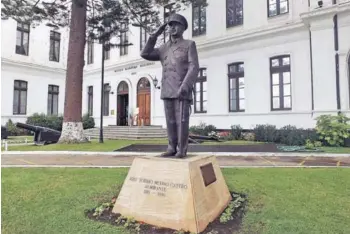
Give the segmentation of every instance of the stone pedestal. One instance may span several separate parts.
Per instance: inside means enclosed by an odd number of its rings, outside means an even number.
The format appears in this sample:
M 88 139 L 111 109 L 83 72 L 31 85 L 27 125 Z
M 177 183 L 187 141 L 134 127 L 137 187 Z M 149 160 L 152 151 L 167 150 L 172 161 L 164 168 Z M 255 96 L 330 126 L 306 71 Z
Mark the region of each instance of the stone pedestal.
M 231 196 L 215 157 L 216 156 L 190 156 L 184 159 L 177 159 L 145 156 L 135 158 L 124 183 L 113 209 L 113 213 L 119 213 L 127 217 L 132 217 L 140 221 L 156 226 L 199 233 L 205 229 L 209 223 L 216 219 L 223 211 L 231 200 Z

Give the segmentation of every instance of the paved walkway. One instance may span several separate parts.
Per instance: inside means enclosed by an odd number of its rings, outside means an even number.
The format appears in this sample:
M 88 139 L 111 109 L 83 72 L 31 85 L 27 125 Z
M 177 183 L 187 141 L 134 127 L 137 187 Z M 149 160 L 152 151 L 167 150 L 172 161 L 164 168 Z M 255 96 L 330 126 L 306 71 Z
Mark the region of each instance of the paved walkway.
M 159 155 L 152 153 L 134 153 L 130 152 L 126 153 L 106 152 L 46 152 L 6 152 L 2 153 L 2 167 L 113 167 L 127 167 L 131 166 L 133 159 L 139 155 L 145 155 L 154 156 Z M 217 153 L 216 155 L 218 162 L 221 167 L 350 167 L 350 154 L 324 154 L 286 153 Z M 201 155 L 213 155 L 213 153 L 197 153 Z

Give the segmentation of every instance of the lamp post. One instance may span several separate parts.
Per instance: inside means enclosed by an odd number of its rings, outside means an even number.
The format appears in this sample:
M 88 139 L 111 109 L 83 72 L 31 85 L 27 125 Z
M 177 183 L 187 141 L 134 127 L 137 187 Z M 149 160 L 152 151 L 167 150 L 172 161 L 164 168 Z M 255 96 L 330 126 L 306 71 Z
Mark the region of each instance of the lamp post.
M 160 89 L 160 86 L 158 86 L 158 79 L 155 77 L 154 79 L 149 73 L 149 77 L 151 78 L 153 84 L 156 89 Z
M 106 30 L 101 31 L 100 36 L 100 42 L 102 46 L 102 52 L 101 71 L 101 99 L 100 118 L 100 126 L 99 143 L 103 143 L 104 142 L 103 135 L 103 116 L 104 98 L 104 90 L 105 92 L 104 85 L 104 66 L 105 54 L 105 50 L 109 50 L 110 49 L 109 42 L 109 37 L 107 37 L 108 40 L 105 39 L 106 36 L 104 34 L 109 32 L 109 28 L 107 26 Z M 106 90 L 107 91 L 109 92 L 110 90 L 110 86 L 108 86 Z M 108 43 L 105 42 L 107 41 Z

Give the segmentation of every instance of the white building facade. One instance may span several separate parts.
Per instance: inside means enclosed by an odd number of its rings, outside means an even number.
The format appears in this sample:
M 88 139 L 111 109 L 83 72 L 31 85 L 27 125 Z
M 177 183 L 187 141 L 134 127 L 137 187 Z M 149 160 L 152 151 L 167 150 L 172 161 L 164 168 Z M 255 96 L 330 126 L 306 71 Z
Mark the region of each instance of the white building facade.
M 324 114 L 334 114 L 340 111 L 350 116 L 350 0 L 324 0 L 321 8 L 318 0 L 208 0 L 208 7 L 192 6 L 181 12 L 187 18 L 189 26 L 183 37 L 196 41 L 201 71 L 195 86 L 195 101 L 190 119 L 190 125 L 196 125 L 202 122 L 214 125 L 218 128 L 226 129 L 235 124 L 239 124 L 244 128 L 251 128 L 258 124 L 273 124 L 279 127 L 290 125 L 306 128 L 315 126 L 315 117 Z M 61 56 L 59 62 L 48 61 L 50 44 L 49 36 L 43 37 L 45 28 L 40 29 L 41 35 L 30 38 L 30 56 L 15 55 L 14 50 L 16 25 L 6 23 L 6 27 L 11 33 L 2 34 L 2 124 L 8 118 L 19 120 L 35 112 L 47 113 L 49 109 L 48 85 L 53 84 L 59 85 L 58 112 L 63 113 L 65 65 L 66 61 L 67 32 L 61 32 Z M 160 90 L 153 85 L 153 79 L 157 78 L 161 84 L 161 66 L 159 62 L 149 62 L 140 58 L 140 51 L 148 36 L 139 28 L 129 25 L 130 31 L 121 37 L 134 44 L 130 47 L 112 49 L 106 54 L 104 84 L 111 87 L 104 92 L 105 101 L 103 107 L 104 125 L 125 125 L 130 124 L 128 116 L 138 111 L 139 120 L 135 124 L 154 125 L 165 125 L 164 109 L 160 96 Z M 96 122 L 100 120 L 101 84 L 101 68 L 102 50 L 101 45 L 87 43 L 83 89 L 83 113 L 88 113 L 94 117 Z M 14 83 L 16 79 L 26 80 L 28 84 L 26 113 L 22 115 L 14 114 Z M 169 11 L 169 6 L 165 6 L 165 13 Z

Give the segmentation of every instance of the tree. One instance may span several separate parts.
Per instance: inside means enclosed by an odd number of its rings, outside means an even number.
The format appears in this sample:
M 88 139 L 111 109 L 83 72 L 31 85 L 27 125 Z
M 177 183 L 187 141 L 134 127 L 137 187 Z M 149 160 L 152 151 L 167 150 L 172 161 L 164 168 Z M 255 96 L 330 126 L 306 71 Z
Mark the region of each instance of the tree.
M 118 39 L 122 29 L 122 24 L 126 23 L 145 28 L 149 32 L 155 30 L 162 22 L 158 9 L 167 4 L 174 3 L 173 8 L 176 11 L 187 7 L 194 2 L 202 1 L 206 4 L 206 0 L 182 0 L 178 1 L 164 0 L 59 0 L 52 0 L 48 1 L 38 0 L 2 0 L 2 19 L 14 18 L 16 21 L 29 23 L 33 26 L 44 23 L 48 26 L 56 29 L 69 26 L 70 30 L 69 34 L 68 57 L 67 61 L 66 80 L 64 111 L 64 117 L 61 137 L 58 143 L 74 143 L 87 142 L 87 138 L 83 135 L 82 114 L 82 91 L 84 60 L 84 53 L 86 41 L 86 37 L 102 42 L 113 38 L 117 39 L 114 43 L 109 43 L 109 47 L 115 47 L 130 46 L 130 43 L 121 44 Z M 150 16 L 143 20 L 144 15 Z

